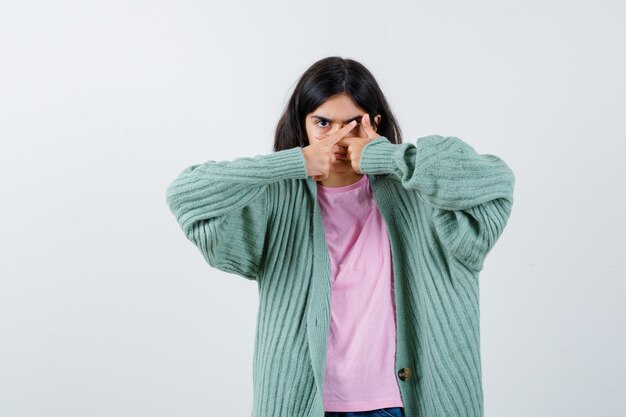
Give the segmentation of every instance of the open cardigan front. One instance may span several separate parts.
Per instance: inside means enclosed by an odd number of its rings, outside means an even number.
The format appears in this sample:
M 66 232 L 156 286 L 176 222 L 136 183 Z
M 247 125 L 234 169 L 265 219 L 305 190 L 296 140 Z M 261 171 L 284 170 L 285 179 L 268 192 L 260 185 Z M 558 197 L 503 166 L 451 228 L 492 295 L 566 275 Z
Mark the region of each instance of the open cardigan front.
M 392 253 L 397 331 L 395 368 L 406 417 L 483 417 L 479 320 L 479 275 L 487 255 L 503 231 L 512 210 L 515 177 L 508 165 L 496 155 L 476 153 L 472 147 L 458 138 L 430 135 L 419 138 L 415 143 L 393 144 L 383 135 L 368 143 L 361 153 L 360 170 L 369 177 L 373 195 L 387 227 Z M 253 362 L 253 417 L 323 417 L 323 381 L 330 320 L 331 280 L 329 255 L 315 181 L 307 173 L 302 148 L 297 147 L 269 154 L 238 158 L 231 161 L 208 161 L 190 166 L 181 172 L 167 188 L 166 201 L 187 238 L 198 248 L 210 266 L 254 281 L 258 284 L 259 296 Z

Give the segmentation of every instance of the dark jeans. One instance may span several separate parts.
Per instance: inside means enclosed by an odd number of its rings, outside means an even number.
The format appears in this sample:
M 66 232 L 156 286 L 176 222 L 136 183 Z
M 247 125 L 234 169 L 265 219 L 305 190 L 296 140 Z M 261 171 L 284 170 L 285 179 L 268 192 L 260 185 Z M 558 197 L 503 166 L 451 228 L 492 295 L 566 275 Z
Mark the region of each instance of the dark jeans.
M 325 412 L 325 417 L 404 417 L 404 411 L 402 407 L 391 407 L 389 408 L 385 408 L 373 410 L 352 412 Z

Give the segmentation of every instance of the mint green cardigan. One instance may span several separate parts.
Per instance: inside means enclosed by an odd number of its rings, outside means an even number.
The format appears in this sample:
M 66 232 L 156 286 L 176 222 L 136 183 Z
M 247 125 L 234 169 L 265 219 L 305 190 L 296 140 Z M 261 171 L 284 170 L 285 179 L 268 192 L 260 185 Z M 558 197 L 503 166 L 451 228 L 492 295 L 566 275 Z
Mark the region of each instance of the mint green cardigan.
M 386 223 L 391 244 L 397 321 L 396 377 L 403 401 L 406 417 L 432 417 L 483 416 L 479 320 L 479 275 L 487 255 L 503 231 L 511 212 L 515 177 L 505 162 L 497 156 L 476 153 L 472 147 L 458 138 L 430 135 L 419 138 L 415 143 L 394 144 L 381 135 L 363 148 L 360 170 L 369 177 L 374 198 Z M 200 251 L 209 266 L 255 281 L 258 285 L 259 299 L 253 360 L 253 417 L 323 417 L 323 382 L 330 317 L 331 280 L 329 255 L 314 180 L 308 177 L 302 148 L 296 147 L 265 155 L 238 158 L 231 161 L 209 161 L 188 167 L 167 187 L 166 201 L 185 235 Z

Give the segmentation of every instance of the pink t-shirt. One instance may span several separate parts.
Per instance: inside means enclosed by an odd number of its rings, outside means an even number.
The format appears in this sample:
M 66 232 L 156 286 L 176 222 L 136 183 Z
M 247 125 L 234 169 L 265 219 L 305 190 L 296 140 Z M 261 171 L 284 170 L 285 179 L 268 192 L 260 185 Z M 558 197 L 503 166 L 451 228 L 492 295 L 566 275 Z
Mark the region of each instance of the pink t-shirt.
M 367 175 L 363 175 L 357 182 L 343 187 L 326 187 L 317 182 L 318 198 L 322 212 L 330 255 L 332 283 L 331 318 L 324 386 L 324 411 L 349 412 L 404 406 L 395 375 L 396 328 L 391 251 L 386 226 L 373 197 Z

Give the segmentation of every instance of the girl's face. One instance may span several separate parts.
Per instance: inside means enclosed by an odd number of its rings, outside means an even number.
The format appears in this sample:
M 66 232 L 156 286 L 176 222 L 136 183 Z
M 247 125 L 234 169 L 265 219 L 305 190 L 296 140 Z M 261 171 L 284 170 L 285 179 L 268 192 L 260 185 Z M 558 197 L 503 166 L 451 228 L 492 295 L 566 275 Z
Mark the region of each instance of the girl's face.
M 362 116 L 367 112 L 356 105 L 352 99 L 344 93 L 340 93 L 330 98 L 312 112 L 306 115 L 305 125 L 309 143 L 313 143 L 318 140 L 314 137 L 317 135 L 331 134 L 340 129 L 346 124 L 356 119 L 358 123 L 346 136 L 359 137 L 367 138 L 360 123 Z M 346 149 L 338 144 L 333 147 L 333 150 L 336 154 L 336 161 L 330 166 L 330 171 L 339 172 L 353 171 L 350 161 L 345 158 Z M 376 115 L 372 124 L 375 131 L 376 129 L 375 125 L 380 123 L 381 115 Z

